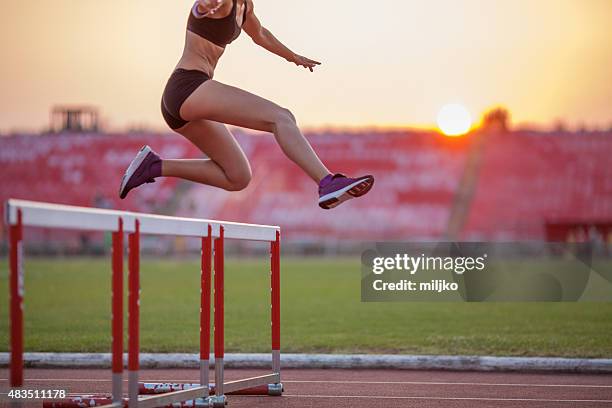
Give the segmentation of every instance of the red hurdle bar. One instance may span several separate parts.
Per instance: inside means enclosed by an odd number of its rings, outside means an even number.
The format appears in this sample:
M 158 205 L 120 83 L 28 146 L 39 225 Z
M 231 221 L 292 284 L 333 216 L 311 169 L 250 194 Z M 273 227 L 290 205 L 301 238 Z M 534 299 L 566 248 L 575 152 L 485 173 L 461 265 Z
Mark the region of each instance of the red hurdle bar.
M 10 388 L 17 388 L 23 386 L 23 351 L 24 353 L 23 340 L 24 331 L 23 322 L 24 275 L 23 264 L 23 231 L 22 212 L 19 208 L 17 212 L 17 223 L 9 227 L 10 241 L 10 314 L 11 318 L 10 327 L 10 350 L 11 354 L 10 371 Z
M 271 326 L 272 348 L 272 371 L 275 373 L 280 373 L 280 232 L 276 230 L 276 240 L 271 243 Z
M 215 368 L 215 395 L 213 403 L 216 406 L 225 404 L 225 399 L 223 386 L 224 378 L 224 369 L 223 365 L 224 353 L 224 227 L 220 225 L 219 237 L 215 239 L 214 244 L 214 336 Z
M 212 226 L 208 225 L 207 237 L 202 238 L 201 268 L 200 319 L 200 384 L 209 385 L 210 331 L 211 295 L 212 265 L 211 255 L 212 249 Z M 208 390 L 204 393 L 208 396 Z
M 122 402 L 122 396 L 123 356 L 123 220 L 119 217 L 118 224 L 118 232 L 112 232 L 112 396 L 113 402 Z
M 129 252 L 128 285 L 128 364 L 129 389 L 128 393 L 130 407 L 137 407 L 138 403 L 139 338 L 139 294 L 140 290 L 139 275 L 140 225 L 139 220 L 135 220 L 135 231 L 129 235 Z

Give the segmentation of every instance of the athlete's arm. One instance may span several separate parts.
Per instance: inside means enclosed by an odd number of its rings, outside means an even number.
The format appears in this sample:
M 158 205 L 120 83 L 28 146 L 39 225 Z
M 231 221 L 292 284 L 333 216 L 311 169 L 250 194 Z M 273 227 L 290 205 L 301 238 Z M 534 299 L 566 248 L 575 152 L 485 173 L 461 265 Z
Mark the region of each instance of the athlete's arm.
M 312 72 L 314 67 L 321 63 L 297 54 L 292 51 L 277 39 L 270 31 L 263 27 L 254 12 L 253 0 L 246 0 L 248 8 L 246 19 L 243 25 L 243 29 L 252 39 L 257 44 L 270 52 L 298 65 L 308 69 Z

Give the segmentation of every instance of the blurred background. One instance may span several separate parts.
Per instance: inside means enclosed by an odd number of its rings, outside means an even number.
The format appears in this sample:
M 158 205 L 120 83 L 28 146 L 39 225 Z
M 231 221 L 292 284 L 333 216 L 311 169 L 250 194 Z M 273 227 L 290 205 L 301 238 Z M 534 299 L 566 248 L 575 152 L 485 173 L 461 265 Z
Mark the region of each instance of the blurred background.
M 132 193 L 126 201 L 118 200 L 117 189 L 124 170 L 139 147 L 148 143 L 165 158 L 194 158 L 203 155 L 181 137 L 164 128 L 158 106 L 162 88 L 181 52 L 189 1 L 106 1 L 6 2 L 0 25 L 4 56 L 0 84 L 4 97 L 0 102 L 0 200 L 19 198 L 71 204 L 279 225 L 283 227 L 287 251 L 333 253 L 351 249 L 356 242 L 383 240 L 568 240 L 608 242 L 612 239 L 612 86 L 612 39 L 608 23 L 612 13 L 612 3 L 606 0 L 520 1 L 382 1 L 374 10 L 346 0 L 326 4 L 324 10 L 306 3 L 292 4 L 267 0 L 256 2 L 256 12 L 264 23 L 294 50 L 324 62 L 313 75 L 257 48 L 245 34 L 228 49 L 215 78 L 253 91 L 292 109 L 313 145 L 331 169 L 352 174 L 374 173 L 377 180 L 372 195 L 346 204 L 339 211 L 323 212 L 315 205 L 316 187 L 284 157 L 270 135 L 232 129 L 252 162 L 254 180 L 244 192 L 230 193 L 173 179 L 161 179 Z M 41 231 L 34 233 L 27 243 L 38 252 L 104 252 L 104 236 Z M 171 240 L 150 244 L 162 253 L 183 248 L 183 242 Z M 5 251 L 7 238 L 4 231 L 0 238 Z
M 284 156 L 271 135 L 232 128 L 253 166 L 253 180 L 247 190 L 231 193 L 170 178 L 147 184 L 122 201 L 116 194 L 125 168 L 141 146 L 148 143 L 165 158 L 202 158 L 196 147 L 164 127 L 159 109 L 162 88 L 181 54 L 190 1 L 123 0 L 4 1 L 0 15 L 0 91 L 0 202 L 12 198 L 282 226 L 283 236 L 283 334 L 285 351 L 438 353 L 445 354 L 548 355 L 607 357 L 612 356 L 610 304 L 368 304 L 359 302 L 360 250 L 363 242 L 461 240 L 477 241 L 592 242 L 606 260 L 600 270 L 609 267 L 612 238 L 612 30 L 611 0 L 447 0 L 295 2 L 255 0 L 256 11 L 265 26 L 295 51 L 324 63 L 311 74 L 257 48 L 245 34 L 227 49 L 214 78 L 264 96 L 292 110 L 307 136 L 330 169 L 354 175 L 373 174 L 377 181 L 370 195 L 328 212 L 318 209 L 316 186 Z M 26 232 L 27 351 L 107 351 L 110 284 L 109 235 L 28 228 Z M 196 351 L 199 241 L 149 236 L 143 240 L 143 351 Z M 261 256 L 267 246 L 230 246 L 228 262 L 228 351 L 266 351 L 268 340 L 267 265 Z M 0 263 L 0 299 L 6 300 L 7 259 Z M 0 340 L 8 330 L 7 308 L 0 308 Z M 8 236 L 6 228 L 0 229 L 0 253 L 6 255 Z

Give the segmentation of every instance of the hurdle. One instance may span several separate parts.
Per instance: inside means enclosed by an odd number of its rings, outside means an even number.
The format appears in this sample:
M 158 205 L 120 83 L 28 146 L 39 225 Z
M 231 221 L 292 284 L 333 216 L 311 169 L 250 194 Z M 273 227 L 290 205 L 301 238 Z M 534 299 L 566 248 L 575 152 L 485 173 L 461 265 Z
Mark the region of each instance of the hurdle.
M 112 282 L 111 286 L 112 338 L 111 352 L 112 396 L 77 397 L 62 401 L 43 403 L 45 407 L 59 407 L 81 406 L 79 402 L 88 397 L 87 406 L 146 408 L 165 406 L 188 401 L 190 406 L 224 407 L 227 403 L 226 394 L 282 395 L 283 389 L 280 373 L 280 227 L 272 226 L 167 216 L 9 199 L 6 203 L 5 221 L 9 228 L 10 254 L 9 258 L 10 338 L 10 387 L 15 390 L 24 386 L 24 335 L 23 316 L 24 294 L 24 270 L 23 227 L 35 227 L 112 232 Z M 145 234 L 201 238 L 200 315 L 200 383 L 169 386 L 165 383 L 157 384 L 139 383 L 140 246 L 140 237 Z M 224 246 L 227 239 L 269 242 L 270 246 L 271 354 L 272 373 L 236 381 L 224 382 Z M 128 356 L 127 360 L 128 398 L 123 397 L 123 293 L 124 234 L 128 233 Z M 209 382 L 210 357 L 211 289 L 214 276 L 213 315 L 215 372 L 214 383 Z

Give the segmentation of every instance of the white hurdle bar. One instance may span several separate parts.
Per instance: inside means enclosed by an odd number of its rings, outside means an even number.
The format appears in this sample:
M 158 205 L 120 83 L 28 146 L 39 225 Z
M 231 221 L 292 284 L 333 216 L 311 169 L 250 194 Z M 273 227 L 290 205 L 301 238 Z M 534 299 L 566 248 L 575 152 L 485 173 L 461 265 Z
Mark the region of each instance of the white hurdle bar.
M 224 227 L 224 234 L 226 239 L 274 242 L 276 238 L 276 232 L 281 230 L 276 226 L 272 226 L 221 221 L 156 215 L 115 210 L 99 209 L 13 199 L 9 199 L 6 204 L 6 219 L 7 225 L 16 225 L 18 221 L 18 210 L 22 213 L 24 226 L 95 231 L 117 231 L 118 218 L 123 218 L 123 231 L 127 233 L 134 233 L 136 229 L 136 219 L 140 224 L 140 234 L 159 235 L 169 235 L 189 237 L 201 237 L 206 236 L 209 224 L 212 228 L 212 237 L 220 237 L 220 226 Z
M 203 398 L 209 406 L 220 407 L 226 404 L 225 394 L 267 385 L 268 395 L 281 395 L 283 387 L 280 378 L 280 227 L 273 226 L 165 216 L 10 199 L 6 203 L 5 215 L 10 235 L 10 276 L 9 280 L 10 304 L 10 387 L 16 389 L 23 386 L 23 311 L 24 289 L 23 246 L 23 226 L 113 232 L 112 258 L 112 335 L 112 404 L 107 406 L 153 407 Z M 200 386 L 139 399 L 139 344 L 140 234 L 169 235 L 202 238 L 200 327 Z M 262 241 L 270 243 L 271 283 L 272 374 L 224 383 L 223 374 L 224 340 L 224 239 Z M 128 400 L 124 399 L 122 393 L 123 361 L 123 233 L 128 234 Z M 215 278 L 214 297 L 215 380 L 213 396 L 209 396 L 208 374 L 210 349 L 210 295 L 213 265 Z M 62 405 L 50 403 L 53 407 Z

